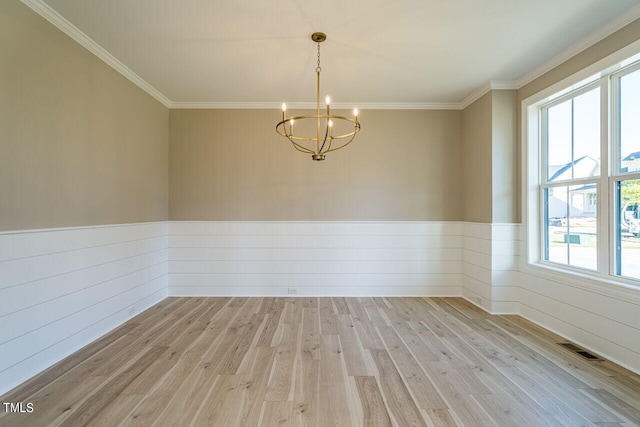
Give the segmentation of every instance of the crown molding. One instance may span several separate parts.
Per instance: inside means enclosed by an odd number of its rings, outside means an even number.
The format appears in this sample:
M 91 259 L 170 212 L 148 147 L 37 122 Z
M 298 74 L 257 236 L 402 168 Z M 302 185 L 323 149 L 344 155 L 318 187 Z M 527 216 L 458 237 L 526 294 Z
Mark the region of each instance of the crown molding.
M 30 8 L 78 43 L 132 82 L 157 100 L 166 107 L 170 107 L 171 101 L 161 93 L 107 51 L 48 5 L 41 0 L 21 0 L 21 2 Z
M 519 88 L 516 81 L 490 81 L 489 83 L 491 90 L 516 90 Z
M 172 109 L 281 109 L 281 103 L 271 102 L 172 102 L 169 107 Z M 296 103 L 287 103 L 287 108 L 303 108 L 293 105 Z
M 331 104 L 331 107 L 336 110 L 357 108 L 363 110 L 455 110 L 460 109 L 460 103 L 354 103 L 346 103 L 336 102 Z M 281 109 L 282 102 L 173 102 L 168 107 L 172 109 L 277 109 Z M 316 102 L 287 102 L 287 109 L 305 109 L 312 110 L 317 108 Z
M 581 52 L 587 49 L 639 18 L 640 18 L 640 4 L 632 7 L 587 36 L 580 40 L 542 64 L 528 72 L 517 80 L 517 89 L 521 88 L 555 68 Z
M 513 81 L 491 81 L 481 86 L 468 95 L 468 96 L 458 103 L 458 109 L 464 109 L 473 103 L 492 90 L 514 90 L 518 89 L 517 83 Z
M 357 105 L 356 107 L 364 110 L 375 109 L 398 110 L 456 110 L 460 109 L 460 103 L 456 102 L 423 102 L 421 103 L 362 103 Z

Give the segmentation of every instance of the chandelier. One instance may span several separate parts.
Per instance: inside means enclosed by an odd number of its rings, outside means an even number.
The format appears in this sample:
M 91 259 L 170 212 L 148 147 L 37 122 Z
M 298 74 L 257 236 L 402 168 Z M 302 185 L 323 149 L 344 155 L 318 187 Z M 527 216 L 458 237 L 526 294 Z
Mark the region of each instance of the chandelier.
M 325 107 L 326 111 L 321 114 L 320 105 L 320 44 L 326 40 L 326 34 L 319 32 L 312 34 L 311 39 L 317 43 L 317 91 L 316 114 L 296 116 L 287 118 L 286 113 L 287 108 L 285 103 L 282 104 L 282 120 L 276 126 L 277 133 L 289 139 L 296 149 L 304 153 L 311 154 L 312 159 L 316 161 L 324 160 L 327 153 L 343 148 L 349 144 L 360 130 L 360 124 L 358 120 L 358 110 L 354 109 L 352 118 L 331 114 L 330 107 L 330 96 L 325 97 Z M 301 127 L 304 131 L 297 135 L 294 130 Z M 315 136 L 312 134 L 315 129 Z

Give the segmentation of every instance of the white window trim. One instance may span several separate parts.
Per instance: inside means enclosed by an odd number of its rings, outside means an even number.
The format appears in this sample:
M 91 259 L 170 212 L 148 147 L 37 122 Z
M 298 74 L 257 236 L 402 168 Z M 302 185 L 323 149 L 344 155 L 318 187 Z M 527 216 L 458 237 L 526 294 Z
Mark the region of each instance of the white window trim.
M 595 63 L 523 100 L 521 104 L 521 143 L 522 165 L 522 219 L 523 227 L 521 272 L 544 277 L 551 280 L 559 280 L 568 285 L 622 299 L 640 301 L 640 281 L 567 266 L 561 266 L 546 262 L 541 262 L 542 247 L 542 226 L 541 209 L 542 197 L 540 184 L 545 173 L 540 162 L 541 149 L 539 136 L 541 121 L 539 106 L 561 95 L 586 84 L 586 80 L 596 75 L 600 76 L 610 74 L 616 70 L 611 68 L 640 53 L 640 39 Z M 612 224 L 613 221 L 602 222 L 600 218 L 607 218 L 613 214 L 613 204 L 606 200 L 599 200 L 598 207 L 599 224 Z M 608 273 L 613 273 L 613 252 L 605 245 L 601 245 L 602 253 L 598 253 L 600 262 L 607 264 L 607 258 L 611 258 L 608 263 L 611 268 Z M 608 186 L 610 195 L 613 195 L 613 179 L 601 173 L 603 184 Z M 608 88 L 603 91 L 601 86 L 602 101 L 606 107 L 603 111 L 608 111 Z M 604 138 L 609 139 L 608 126 L 601 130 Z M 602 163 L 609 162 L 608 153 L 602 153 Z M 614 236 L 613 225 L 609 229 L 609 236 Z

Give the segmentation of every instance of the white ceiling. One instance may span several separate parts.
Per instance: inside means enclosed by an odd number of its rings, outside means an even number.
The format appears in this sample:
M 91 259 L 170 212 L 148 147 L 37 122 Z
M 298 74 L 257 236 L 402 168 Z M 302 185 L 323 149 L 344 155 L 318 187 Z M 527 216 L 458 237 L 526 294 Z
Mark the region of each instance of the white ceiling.
M 316 45 L 309 38 L 314 31 L 326 32 L 328 39 L 321 47 L 323 93 L 329 93 L 334 101 L 350 104 L 458 104 L 490 81 L 521 83 L 528 73 L 569 49 L 576 51 L 640 15 L 639 0 L 323 0 L 314 2 L 297 0 L 22 0 L 45 10 L 49 6 L 78 29 L 172 103 L 251 103 L 310 102 L 315 100 Z

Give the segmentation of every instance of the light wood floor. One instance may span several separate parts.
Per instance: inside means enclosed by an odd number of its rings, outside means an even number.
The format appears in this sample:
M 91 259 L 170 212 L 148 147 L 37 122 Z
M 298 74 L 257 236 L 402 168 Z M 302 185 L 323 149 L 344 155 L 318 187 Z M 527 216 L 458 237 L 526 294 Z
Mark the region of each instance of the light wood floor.
M 457 298 L 169 298 L 2 397 L 1 402 L 33 402 L 32 414 L 0 414 L 0 425 L 21 426 L 77 425 L 248 426 L 358 426 L 453 426 L 525 426 L 640 425 L 640 377 L 607 361 L 588 361 L 557 344 L 565 340 L 516 316 L 492 316 Z

